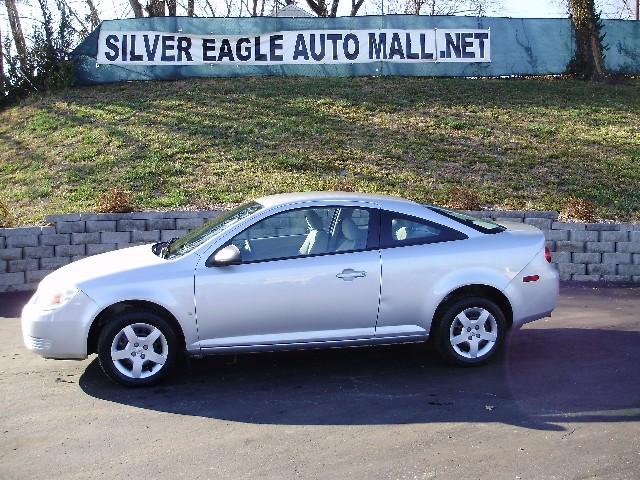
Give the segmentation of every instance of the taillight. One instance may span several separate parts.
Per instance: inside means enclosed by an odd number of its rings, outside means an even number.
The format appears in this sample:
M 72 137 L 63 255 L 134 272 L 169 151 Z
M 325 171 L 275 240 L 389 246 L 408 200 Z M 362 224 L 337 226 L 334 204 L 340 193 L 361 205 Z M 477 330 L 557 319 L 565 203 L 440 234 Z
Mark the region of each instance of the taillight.
M 545 258 L 548 263 L 550 263 L 552 262 L 551 253 L 549 247 L 545 246 L 544 252 Z

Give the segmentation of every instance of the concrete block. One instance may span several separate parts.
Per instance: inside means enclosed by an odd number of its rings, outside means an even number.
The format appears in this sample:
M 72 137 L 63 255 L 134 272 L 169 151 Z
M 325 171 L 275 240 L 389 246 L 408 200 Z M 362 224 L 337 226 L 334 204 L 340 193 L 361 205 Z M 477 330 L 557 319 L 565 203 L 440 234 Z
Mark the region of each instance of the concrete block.
M 104 253 L 109 251 L 116 250 L 116 244 L 115 243 L 111 244 L 90 244 L 86 245 L 86 255 L 90 256 L 93 255 Z
M 40 244 L 44 246 L 50 246 L 70 244 L 71 234 L 50 234 L 48 235 L 42 235 L 40 238 Z
M 172 239 L 173 238 L 180 238 L 188 233 L 188 231 L 186 230 L 165 230 L 161 231 L 161 241 L 168 241 Z
M 625 231 L 600 231 L 600 241 L 605 242 L 605 241 L 612 242 L 627 242 L 629 239 L 629 232 Z
M 70 214 L 48 215 L 44 217 L 46 222 L 49 223 L 70 222 L 79 221 L 81 220 L 81 213 L 72 213 Z
M 632 262 L 631 253 L 604 253 L 602 259 L 602 264 L 631 264 Z
M 84 244 L 88 244 L 92 243 L 93 244 L 100 243 L 100 232 L 91 232 L 89 233 L 76 233 L 72 234 L 71 239 L 71 243 L 75 245 Z
M 607 253 L 615 252 L 615 242 L 586 242 L 585 247 L 586 252 L 590 252 Z
M 56 231 L 61 234 L 76 233 L 84 232 L 86 227 L 85 221 L 74 221 L 70 222 L 64 221 L 65 222 L 60 222 L 56 224 Z
M 556 248 L 555 248 L 557 252 L 583 252 L 585 249 L 585 242 L 567 241 L 557 241 L 556 244 Z
M 505 222 L 523 223 L 524 222 L 524 218 L 517 218 L 501 217 L 497 217 L 492 220 L 499 224 L 503 224 Z
M 201 218 L 190 218 L 184 219 L 180 218 L 176 220 L 176 229 L 182 229 L 191 230 L 199 227 L 204 224 L 204 220 Z
M 158 242 L 160 239 L 160 230 L 151 230 L 149 231 L 135 231 L 131 232 L 131 238 L 132 242 L 143 242 L 147 243 Z
M 640 231 L 631 231 L 630 233 L 629 231 L 630 237 L 630 241 L 633 242 L 640 242 Z
M 571 257 L 572 254 L 569 252 L 551 252 L 551 256 L 553 264 L 554 263 L 571 263 L 572 260 Z
M 632 282 L 640 282 L 640 276 L 635 276 L 635 275 L 630 278 L 632 278 Z
M 93 220 L 86 222 L 86 232 L 116 232 L 116 220 Z
M 570 274 L 565 274 L 561 273 L 559 274 L 559 278 L 561 281 L 565 281 L 572 280 L 572 275 Z
M 597 264 L 601 262 L 601 253 L 577 253 L 572 253 L 572 263 L 593 263 Z
M 152 219 L 147 221 L 147 230 L 175 230 L 175 219 L 158 218 L 156 219 Z
M 542 218 L 554 220 L 554 221 L 558 219 L 560 213 L 553 211 L 526 211 L 520 213 L 524 213 L 524 218 Z
M 632 279 L 632 277 L 628 275 L 604 275 L 602 280 L 609 282 L 630 282 Z
M 38 235 L 41 233 L 42 227 L 17 227 L 13 228 L 6 228 L 0 229 L 0 234 L 4 237 L 26 236 L 31 235 Z
M 122 232 L 129 232 L 139 230 L 146 230 L 146 221 L 143 219 L 133 220 L 135 219 L 126 219 L 124 220 L 117 220 L 117 231 Z
M 55 247 L 55 257 L 71 257 L 75 255 L 85 255 L 85 245 L 60 245 Z
M 570 240 L 575 241 L 598 241 L 598 235 L 599 235 L 597 231 L 577 230 L 570 230 L 569 233 Z
M 7 270 L 7 262 L 3 260 L 0 260 L 0 273 L 5 273 Z
M 552 230 L 585 230 L 587 226 L 583 223 L 565 222 L 553 222 L 552 225 Z
M 71 258 L 71 262 L 75 262 L 79 260 L 83 259 L 87 257 L 86 255 L 77 255 L 75 256 L 69 258 Z
M 39 227 L 41 228 L 40 235 L 42 236 L 46 236 L 54 234 L 56 234 L 56 230 L 54 226 L 42 226 L 44 227 Z
M 8 287 L 16 285 L 25 284 L 25 277 L 24 272 L 16 272 L 14 273 L 6 273 L 0 274 L 0 287 Z
M 32 292 L 36 290 L 38 285 L 37 283 L 23 283 L 25 284 L 20 284 L 4 287 L 4 288 L 0 286 L 0 291 L 13 292 L 30 291 Z
M 616 250 L 617 252 L 626 253 L 640 253 L 640 242 L 619 242 L 617 243 L 616 244 Z
M 70 262 L 70 257 L 55 257 L 53 258 L 44 258 L 40 259 L 40 269 L 45 270 L 55 270 L 62 267 Z
M 21 248 L 3 248 L 5 249 L 0 249 L 0 260 L 12 260 L 21 259 L 22 257 L 23 249 Z
M 6 237 L 6 244 L 7 248 L 11 248 L 32 247 L 38 246 L 38 242 L 39 234 L 31 234 L 29 235 L 20 235 L 10 236 Z
M 560 241 L 564 241 L 569 240 L 569 230 L 548 230 L 544 232 L 546 240 Z
M 51 270 L 37 270 L 35 271 L 30 271 L 26 272 L 25 277 L 26 284 L 27 283 L 31 283 L 40 282 L 45 277 L 53 271 Z
M 587 264 L 587 273 L 591 275 L 616 275 L 616 264 L 609 264 L 603 263 L 601 264 Z
M 0 237 L 0 249 L 4 249 L 6 246 L 6 242 L 5 237 Z
M 23 254 L 24 258 L 39 258 L 54 257 L 54 246 L 40 246 L 38 247 L 25 247 L 23 250 Z
M 99 235 L 101 235 L 101 243 L 106 243 L 110 244 L 117 243 L 129 243 L 131 236 L 131 232 L 103 232 Z
M 11 273 L 14 272 L 23 272 L 29 270 L 37 270 L 39 267 L 39 263 L 37 259 L 23 259 L 19 260 L 12 260 L 7 262 L 7 272 Z
M 586 272 L 586 264 L 562 263 L 557 264 L 558 272 L 562 275 L 584 275 Z
M 545 245 L 551 252 L 555 251 L 555 242 L 553 241 L 547 241 L 549 240 L 545 241 Z
M 606 223 L 589 223 L 587 224 L 586 225 L 586 230 L 595 231 L 611 231 L 618 230 L 620 229 L 618 224 Z
M 524 223 L 527 224 L 532 225 L 538 228 L 543 230 L 548 229 L 546 230 L 551 229 L 552 224 L 552 220 L 551 219 L 543 218 L 526 218 L 525 216 Z
M 572 276 L 572 280 L 577 281 L 587 282 L 592 281 L 599 281 L 600 279 L 600 275 L 589 275 L 591 274 L 584 275 L 576 274 Z
M 222 214 L 224 212 L 221 210 L 207 210 L 205 211 L 201 211 L 200 213 L 202 217 L 208 219 L 208 221 Z
M 632 232 L 633 231 L 640 231 L 640 223 L 620 223 L 622 224 L 618 224 L 619 230 L 623 230 Z
M 636 275 L 640 275 L 640 265 L 636 264 L 632 265 L 626 264 L 621 264 L 619 265 L 618 266 L 618 272 L 617 270 L 618 275 L 628 275 L 632 276 Z
M 640 254 L 633 254 L 632 258 L 633 262 L 633 264 L 640 264 Z
M 202 212 L 200 211 L 169 211 L 171 212 L 167 212 L 167 217 L 171 217 L 177 219 L 183 219 L 198 218 L 202 216 Z

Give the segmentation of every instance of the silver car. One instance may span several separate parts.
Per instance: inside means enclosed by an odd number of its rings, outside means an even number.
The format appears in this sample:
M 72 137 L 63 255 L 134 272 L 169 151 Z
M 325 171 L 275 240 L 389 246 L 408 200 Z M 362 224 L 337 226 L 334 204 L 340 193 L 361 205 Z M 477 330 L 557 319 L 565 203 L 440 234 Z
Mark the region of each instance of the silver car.
M 110 252 L 68 264 L 46 277 L 22 312 L 22 327 L 25 345 L 46 358 L 83 359 L 95 351 L 106 376 L 126 386 L 150 385 L 166 377 L 184 353 L 194 356 L 286 349 L 300 349 L 426 341 L 430 336 L 441 355 L 452 363 L 463 366 L 483 364 L 499 351 L 509 330 L 551 314 L 558 298 L 558 279 L 541 231 L 524 223 L 498 224 L 435 206 L 423 205 L 396 197 L 336 192 L 276 194 L 239 206 L 180 239 Z

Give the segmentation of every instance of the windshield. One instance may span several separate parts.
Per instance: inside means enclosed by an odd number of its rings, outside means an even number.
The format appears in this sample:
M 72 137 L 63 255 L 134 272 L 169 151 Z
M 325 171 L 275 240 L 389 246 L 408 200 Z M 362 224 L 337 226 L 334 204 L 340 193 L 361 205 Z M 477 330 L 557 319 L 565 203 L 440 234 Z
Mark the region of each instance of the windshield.
M 480 218 L 455 210 L 448 209 L 440 207 L 429 206 L 430 209 L 438 213 L 483 233 L 498 233 L 503 231 L 506 229 L 498 224 L 492 221 Z
M 166 242 L 166 247 L 164 257 L 171 258 L 184 255 L 205 242 L 213 236 L 219 233 L 234 224 L 263 208 L 262 205 L 256 202 L 251 202 L 242 205 L 220 215 L 201 227 L 193 230 L 182 238 Z

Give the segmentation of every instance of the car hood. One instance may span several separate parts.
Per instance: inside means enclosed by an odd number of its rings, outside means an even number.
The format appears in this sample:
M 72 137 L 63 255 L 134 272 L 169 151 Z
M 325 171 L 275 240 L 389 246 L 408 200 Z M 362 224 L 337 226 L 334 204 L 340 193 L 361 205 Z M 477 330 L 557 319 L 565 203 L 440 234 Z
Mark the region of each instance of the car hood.
M 45 277 L 40 284 L 38 288 L 44 288 L 66 286 L 76 286 L 80 288 L 86 283 L 96 279 L 156 265 L 167 263 L 165 259 L 158 257 L 152 252 L 151 244 L 122 249 L 88 257 L 74 262 L 64 266 Z

